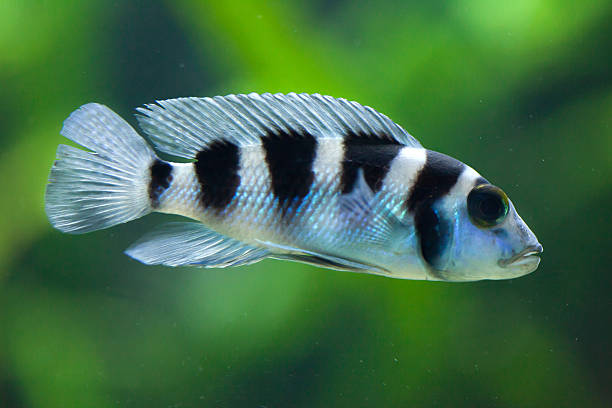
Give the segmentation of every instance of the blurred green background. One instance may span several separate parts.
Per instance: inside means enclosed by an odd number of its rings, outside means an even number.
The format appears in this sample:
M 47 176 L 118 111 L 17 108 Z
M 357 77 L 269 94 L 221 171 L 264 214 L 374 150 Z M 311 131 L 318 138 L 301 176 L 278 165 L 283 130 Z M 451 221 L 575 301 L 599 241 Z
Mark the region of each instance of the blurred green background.
M 451 407 L 612 407 L 611 299 L 612 153 L 612 3 L 608 0 L 578 2 L 566 0 L 348 1 L 223 2 L 219 1 L 58 1 L 8 0 L 0 1 L 0 134 L 3 144 L 0 167 L 4 182 L 0 215 L 0 407 L 311 407 L 428 406 Z M 536 273 L 516 280 L 460 284 L 405 281 L 325 270 L 288 262 L 268 261 L 248 267 L 223 270 L 146 267 L 121 254 L 130 243 L 167 217 L 153 215 L 133 223 L 82 236 L 64 235 L 50 228 L 43 210 L 44 187 L 57 145 L 66 141 L 58 133 L 63 120 L 80 105 L 92 101 L 105 103 L 135 125 L 134 108 L 153 100 L 180 97 L 250 92 L 317 92 L 353 99 L 382 111 L 406 128 L 427 147 L 458 157 L 504 188 L 545 247 L 542 263 Z

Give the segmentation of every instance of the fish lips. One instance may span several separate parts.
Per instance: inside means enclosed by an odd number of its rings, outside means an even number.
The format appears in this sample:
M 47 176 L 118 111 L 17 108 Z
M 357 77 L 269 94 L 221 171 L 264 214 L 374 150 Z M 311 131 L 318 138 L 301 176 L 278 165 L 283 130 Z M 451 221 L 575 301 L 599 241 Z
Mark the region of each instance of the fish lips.
M 539 244 L 531 245 L 507 259 L 501 259 L 498 261 L 498 265 L 503 268 L 521 267 L 527 269 L 535 270 L 539 264 L 540 260 L 540 255 L 543 251 L 542 245 L 538 243 Z

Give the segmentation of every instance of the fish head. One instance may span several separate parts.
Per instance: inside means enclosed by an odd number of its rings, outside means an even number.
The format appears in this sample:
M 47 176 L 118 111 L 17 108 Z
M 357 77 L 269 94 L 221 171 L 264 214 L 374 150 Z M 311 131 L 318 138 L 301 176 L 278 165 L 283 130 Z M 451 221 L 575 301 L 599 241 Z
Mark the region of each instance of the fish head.
M 491 184 L 470 168 L 462 174 L 456 189 L 443 201 L 438 209 L 441 215 L 446 217 L 452 225 L 449 229 L 450 238 L 447 247 L 438 260 L 435 273 L 444 280 L 453 281 L 471 281 L 487 279 L 495 280 L 516 278 L 531 273 L 537 269 L 543 248 L 535 235 L 518 214 L 516 208 L 501 188 Z

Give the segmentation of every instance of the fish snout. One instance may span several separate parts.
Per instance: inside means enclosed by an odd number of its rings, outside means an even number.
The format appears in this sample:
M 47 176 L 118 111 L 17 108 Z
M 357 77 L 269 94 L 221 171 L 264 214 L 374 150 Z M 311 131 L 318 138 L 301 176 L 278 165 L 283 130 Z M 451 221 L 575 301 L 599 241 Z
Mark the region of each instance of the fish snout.
M 504 268 L 515 266 L 535 264 L 536 268 L 540 261 L 539 255 L 543 252 L 543 247 L 538 241 L 538 243 L 525 247 L 524 249 L 508 258 L 498 260 L 498 265 Z

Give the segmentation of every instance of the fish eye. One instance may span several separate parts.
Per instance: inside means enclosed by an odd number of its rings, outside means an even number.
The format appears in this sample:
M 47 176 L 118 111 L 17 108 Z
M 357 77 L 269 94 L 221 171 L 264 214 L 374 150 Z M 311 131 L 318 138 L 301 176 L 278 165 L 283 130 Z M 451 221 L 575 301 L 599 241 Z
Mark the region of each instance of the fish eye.
M 467 198 L 467 205 L 468 213 L 473 223 L 477 226 L 483 228 L 489 228 L 500 224 L 507 216 L 509 209 L 509 202 L 505 193 L 498 187 L 488 184 L 481 184 L 472 189 Z

